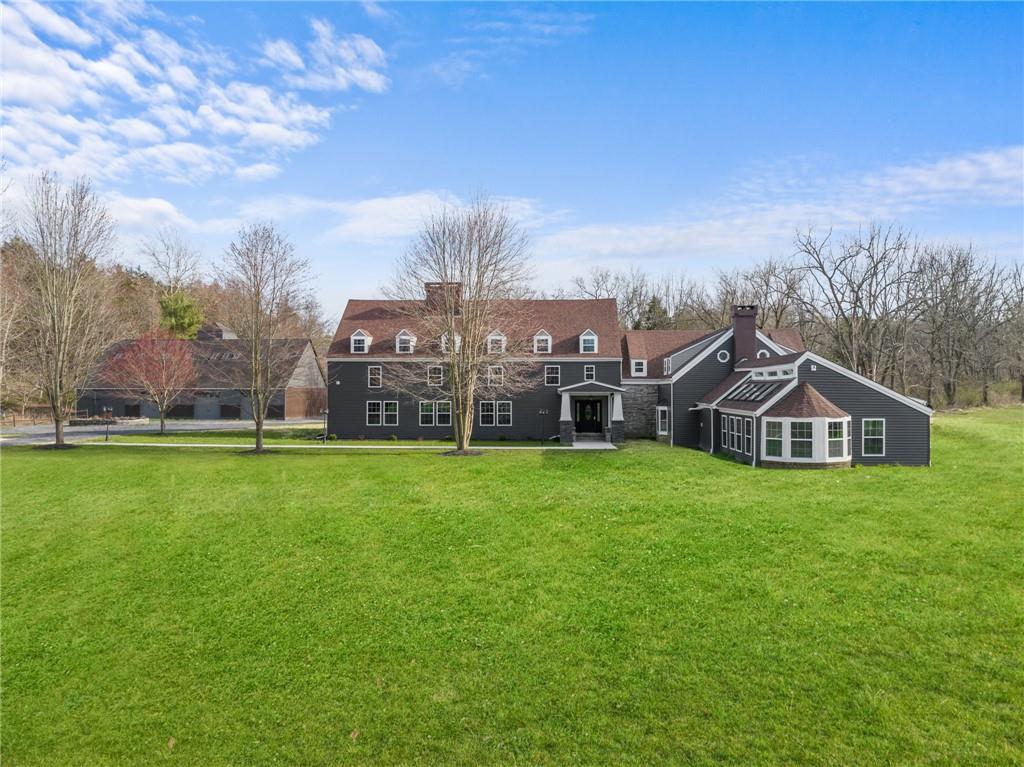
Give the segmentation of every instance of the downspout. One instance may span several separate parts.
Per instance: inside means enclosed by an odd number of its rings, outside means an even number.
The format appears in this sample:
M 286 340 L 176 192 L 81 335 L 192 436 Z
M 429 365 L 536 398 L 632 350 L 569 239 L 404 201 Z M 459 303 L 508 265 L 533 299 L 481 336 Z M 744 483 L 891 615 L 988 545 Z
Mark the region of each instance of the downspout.
M 756 414 L 752 416 L 752 461 L 751 466 L 756 468 L 757 464 L 758 449 L 757 432 L 757 417 Z

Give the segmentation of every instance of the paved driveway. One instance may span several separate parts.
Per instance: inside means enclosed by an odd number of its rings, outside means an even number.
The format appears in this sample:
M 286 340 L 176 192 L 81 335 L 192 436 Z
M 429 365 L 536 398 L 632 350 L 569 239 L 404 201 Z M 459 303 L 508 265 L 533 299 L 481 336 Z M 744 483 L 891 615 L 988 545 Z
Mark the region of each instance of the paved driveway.
M 20 426 L 15 429 L 5 427 L 0 433 L 0 445 L 35 445 L 53 443 L 53 426 L 49 424 L 34 425 Z M 167 422 L 167 432 L 217 431 L 255 428 L 251 421 L 214 420 L 174 420 Z M 78 442 L 105 436 L 106 426 L 65 426 L 65 439 L 69 442 Z M 127 424 L 110 426 L 110 434 L 150 434 L 159 432 L 159 421 L 151 420 L 149 424 Z M 283 426 L 291 427 L 322 427 L 322 419 L 309 420 L 267 421 L 267 429 Z

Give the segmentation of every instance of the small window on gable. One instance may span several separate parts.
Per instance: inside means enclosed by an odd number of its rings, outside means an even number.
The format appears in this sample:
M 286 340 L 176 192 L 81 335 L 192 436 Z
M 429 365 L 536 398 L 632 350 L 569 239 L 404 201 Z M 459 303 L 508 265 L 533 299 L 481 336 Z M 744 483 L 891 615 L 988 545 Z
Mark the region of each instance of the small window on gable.
M 372 337 L 364 331 L 360 329 L 350 336 L 350 349 L 352 353 L 359 353 L 364 354 L 368 352 Z
M 639 377 L 646 377 L 647 373 L 647 364 L 645 360 L 634 360 L 632 363 L 632 375 Z
M 404 354 L 411 354 L 414 350 L 416 341 L 416 337 L 406 330 L 402 330 L 396 337 L 395 344 L 397 353 Z
M 542 353 L 544 354 L 551 353 L 551 336 L 545 331 L 541 329 L 534 337 L 534 353 Z
M 757 358 L 768 358 L 770 355 L 769 351 L 765 349 L 762 349 L 757 351 Z
M 597 353 L 598 349 L 598 338 L 596 333 L 589 329 L 580 335 L 580 353 Z
M 716 356 L 718 361 L 722 363 L 726 363 L 730 361 L 731 356 L 728 350 L 723 349 L 718 352 Z
M 505 352 L 506 348 L 506 337 L 498 331 L 495 331 L 487 337 L 486 344 L 487 354 L 501 354 Z

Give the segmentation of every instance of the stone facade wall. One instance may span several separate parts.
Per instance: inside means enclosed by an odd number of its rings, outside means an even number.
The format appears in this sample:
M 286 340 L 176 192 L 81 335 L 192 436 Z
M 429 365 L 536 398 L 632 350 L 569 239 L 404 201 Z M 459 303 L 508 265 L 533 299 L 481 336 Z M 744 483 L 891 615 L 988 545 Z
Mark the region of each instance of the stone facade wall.
M 630 385 L 623 386 L 625 390 L 622 396 L 626 438 L 656 438 L 656 408 L 658 404 L 658 384 L 642 385 Z
M 849 468 L 851 464 L 850 460 L 824 463 L 798 462 L 782 462 L 767 460 L 763 460 L 758 465 L 765 468 L 788 469 L 832 469 Z

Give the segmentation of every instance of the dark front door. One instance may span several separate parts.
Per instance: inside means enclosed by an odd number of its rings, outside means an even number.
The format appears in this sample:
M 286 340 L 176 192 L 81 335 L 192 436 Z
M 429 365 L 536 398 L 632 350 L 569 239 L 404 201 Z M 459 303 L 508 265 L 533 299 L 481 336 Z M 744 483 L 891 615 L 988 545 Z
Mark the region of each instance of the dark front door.
M 603 433 L 602 409 L 603 401 L 599 399 L 576 399 L 575 404 L 576 409 L 575 416 L 575 429 L 577 433 Z

